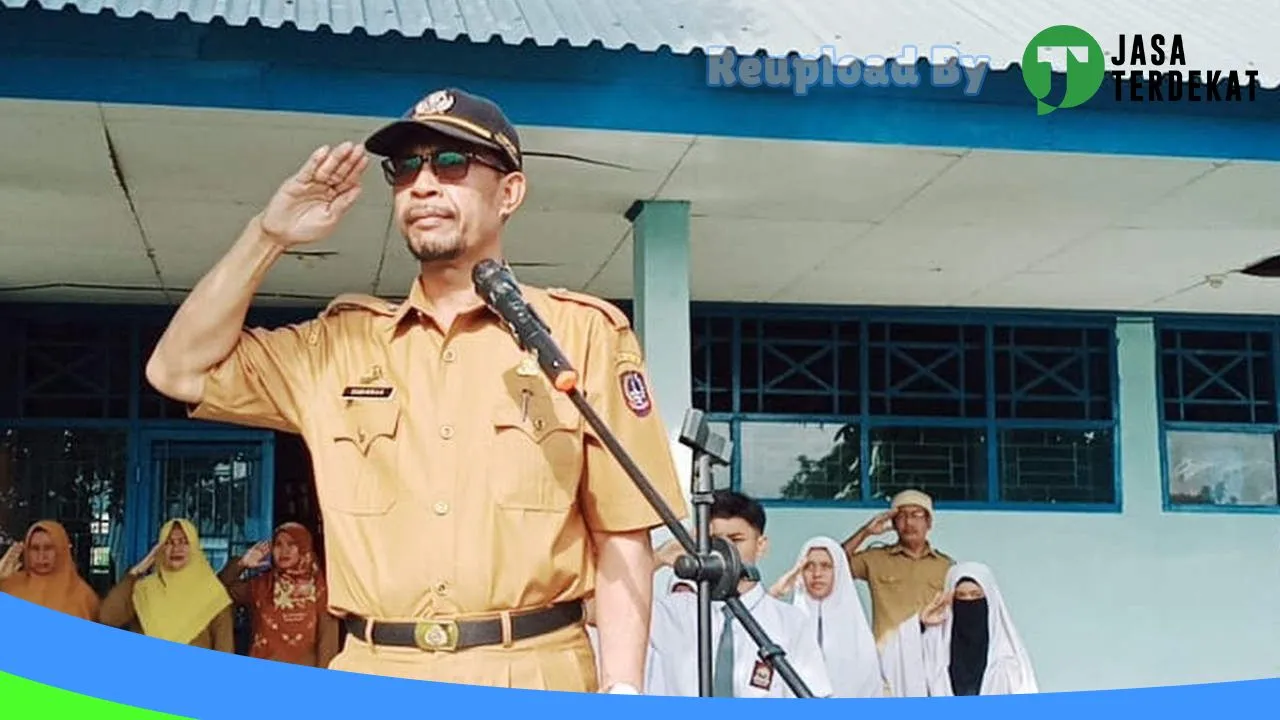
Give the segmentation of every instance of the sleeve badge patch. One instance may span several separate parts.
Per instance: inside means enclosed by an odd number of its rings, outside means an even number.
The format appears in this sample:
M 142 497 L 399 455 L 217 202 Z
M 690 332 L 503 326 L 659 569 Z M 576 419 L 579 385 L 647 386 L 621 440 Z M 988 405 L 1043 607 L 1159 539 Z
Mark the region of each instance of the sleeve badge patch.
M 645 379 L 641 372 L 630 370 L 623 373 L 620 377 L 621 389 L 628 407 L 636 417 L 646 417 L 652 410 L 652 399 Z

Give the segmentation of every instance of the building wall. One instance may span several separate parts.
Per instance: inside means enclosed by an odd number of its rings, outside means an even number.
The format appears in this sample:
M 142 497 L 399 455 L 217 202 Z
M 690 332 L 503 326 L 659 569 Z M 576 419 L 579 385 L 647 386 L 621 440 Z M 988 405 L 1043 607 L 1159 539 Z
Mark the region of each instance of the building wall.
M 1280 523 L 1273 514 L 1229 512 L 1168 512 L 1164 506 L 1155 330 L 1149 321 L 1123 322 L 1118 331 L 1123 512 L 1117 514 L 940 510 L 933 535 L 936 546 L 956 558 L 982 561 L 992 566 L 1033 660 L 1043 691 L 1069 691 L 1228 681 L 1280 676 L 1280 624 L 1274 620 L 1280 589 Z M 875 512 L 870 510 L 770 507 L 768 532 L 774 552 L 760 565 L 765 578 L 775 578 L 795 560 L 795 549 L 807 538 L 823 533 L 842 540 Z

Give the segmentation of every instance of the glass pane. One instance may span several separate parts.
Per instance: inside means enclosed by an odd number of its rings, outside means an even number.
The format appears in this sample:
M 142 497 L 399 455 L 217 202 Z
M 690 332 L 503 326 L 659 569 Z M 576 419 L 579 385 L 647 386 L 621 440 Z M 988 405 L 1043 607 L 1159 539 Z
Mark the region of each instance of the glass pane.
M 1274 435 L 1263 433 L 1168 431 L 1166 437 L 1169 472 L 1169 490 L 1171 503 L 1182 505 L 1220 505 L 1277 506 L 1276 445 Z
M 985 430 L 974 428 L 881 427 L 871 430 L 869 464 L 873 497 L 886 500 L 903 489 L 919 489 L 940 501 L 984 501 L 988 499 L 988 478 Z
M 21 411 L 25 417 L 100 418 L 124 418 L 128 416 L 130 384 L 129 343 L 130 333 L 127 325 L 77 322 L 32 322 L 26 324 L 26 342 L 23 360 Z
M 808 423 L 742 422 L 739 427 L 741 489 L 744 493 L 760 499 L 860 499 L 859 431 L 856 425 L 814 422 Z
M 1262 332 L 1212 331 L 1183 331 L 1162 332 L 1162 386 L 1167 420 L 1227 423 L 1270 423 L 1276 421 L 1274 363 L 1271 334 Z
M 964 325 L 936 325 L 905 323 L 872 323 L 868 324 L 869 350 L 867 377 L 871 415 L 908 417 L 917 416 L 960 418 L 983 416 L 986 412 L 986 373 L 985 330 L 982 326 Z
M 1115 502 L 1114 439 L 1110 430 L 1019 429 L 1002 431 L 999 436 L 999 450 L 1001 481 L 1001 499 L 1006 501 L 1053 503 L 1061 502 L 1109 504 Z
M 261 446 L 255 443 L 220 442 L 157 441 L 152 444 L 152 454 L 159 493 L 156 516 L 159 523 L 175 518 L 186 518 L 195 524 L 208 559 L 215 569 L 223 567 L 230 557 L 241 554 L 260 538 L 256 536 L 264 512 L 259 503 L 261 484 Z
M 124 559 L 124 515 L 127 468 L 127 433 L 115 430 L 44 428 L 0 430 L 0 545 L 22 540 L 31 524 L 41 519 L 53 519 L 63 524 L 71 538 L 73 554 L 81 574 L 100 593 L 107 593 Z

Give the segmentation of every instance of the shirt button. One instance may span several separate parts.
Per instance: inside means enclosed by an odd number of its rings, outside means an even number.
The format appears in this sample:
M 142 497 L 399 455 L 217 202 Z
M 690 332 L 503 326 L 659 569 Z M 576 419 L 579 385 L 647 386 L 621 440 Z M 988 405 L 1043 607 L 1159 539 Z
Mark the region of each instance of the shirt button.
M 444 515 L 448 513 L 449 509 L 449 504 L 443 501 L 439 501 L 434 506 L 434 510 L 437 515 Z
M 447 440 L 453 437 L 454 433 L 453 427 L 449 425 L 445 425 L 440 428 L 440 433 L 441 437 Z
M 451 363 L 455 361 L 457 357 L 457 352 L 452 348 L 450 348 L 445 350 L 442 357 L 445 363 Z

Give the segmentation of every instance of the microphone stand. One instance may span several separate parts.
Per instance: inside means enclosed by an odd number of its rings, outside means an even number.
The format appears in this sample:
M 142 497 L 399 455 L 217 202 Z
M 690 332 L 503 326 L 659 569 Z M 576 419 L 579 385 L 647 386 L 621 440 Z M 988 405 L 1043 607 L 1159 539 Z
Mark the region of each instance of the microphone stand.
M 476 279 L 477 292 L 507 324 L 520 347 L 534 352 L 539 366 L 554 388 L 568 397 L 686 552 L 675 564 L 674 570 L 677 577 L 698 583 L 699 609 L 698 615 L 700 696 L 711 696 L 711 600 L 723 601 L 757 646 L 760 659 L 778 672 L 794 694 L 800 698 L 813 698 L 813 694 L 786 657 L 785 651 L 772 640 L 739 598 L 738 584 L 743 579 L 760 579 L 755 569 L 744 567 L 735 545 L 722 538 L 711 538 L 709 530 L 712 497 L 711 460 L 728 463 L 728 442 L 710 432 L 702 412 L 692 409 L 687 412 L 680 440 L 696 452 L 693 495 L 698 537 L 696 542 L 577 387 L 577 374 L 550 337 L 550 329 L 522 299 L 515 307 L 509 294 L 498 304 Z
M 691 482 L 691 499 L 693 507 L 695 538 L 697 557 L 705 557 L 711 554 L 710 515 L 714 492 L 712 472 L 712 465 L 728 465 L 731 461 L 733 443 L 711 431 L 703 413 L 696 409 L 688 409 L 685 414 L 680 436 L 680 442 L 692 450 L 694 459 Z M 697 581 L 699 693 L 701 697 L 711 697 L 713 692 L 712 625 L 711 613 L 713 586 L 709 577 Z M 690 573 L 685 560 L 683 571 L 696 577 L 698 573 Z

